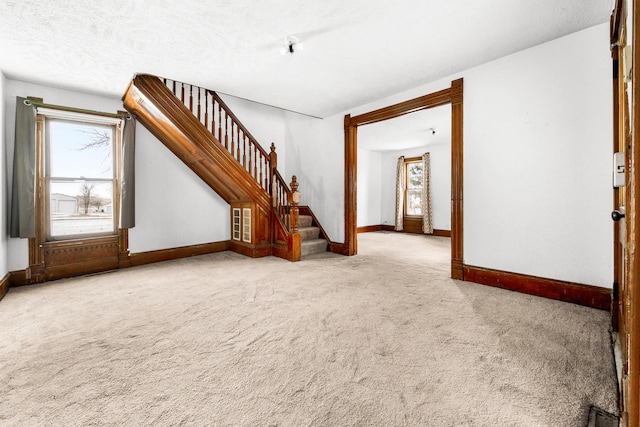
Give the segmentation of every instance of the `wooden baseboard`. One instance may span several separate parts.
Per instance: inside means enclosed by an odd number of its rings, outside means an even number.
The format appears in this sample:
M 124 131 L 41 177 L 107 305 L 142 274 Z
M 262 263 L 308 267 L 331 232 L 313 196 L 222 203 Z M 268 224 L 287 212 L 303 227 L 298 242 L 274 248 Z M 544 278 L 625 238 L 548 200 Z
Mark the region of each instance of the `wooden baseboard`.
M 216 242 L 173 248 L 152 251 L 135 253 L 130 254 L 130 266 L 136 266 L 182 258 L 219 252 L 229 250 L 230 245 L 230 241 L 222 241 L 220 242 Z
M 358 227 L 357 229 L 357 233 L 373 232 L 384 231 L 395 231 L 395 227 L 391 225 L 373 225 Z M 444 230 L 434 229 L 432 235 L 442 237 L 451 237 L 451 230 Z M 411 231 L 406 231 L 407 233 L 418 234 L 424 234 L 421 232 L 419 233 Z
M 9 289 L 10 283 L 10 273 L 7 273 L 0 281 L 0 300 L 2 300 L 7 293 Z
M 249 244 L 233 240 L 229 242 L 228 250 L 230 250 L 243 255 L 254 258 L 258 258 L 272 255 L 273 250 L 270 244 L 256 245 Z
M 113 261 L 109 268 L 104 268 L 104 262 L 95 265 L 94 268 L 85 268 L 79 273 L 75 270 L 71 272 L 61 268 L 54 267 L 49 269 L 50 271 L 46 276 L 46 280 L 54 280 L 59 278 L 70 277 L 80 274 L 86 274 L 97 272 L 147 264 L 181 258 L 218 252 L 229 250 L 229 241 L 222 241 L 203 244 L 145 252 L 135 253 L 131 254 L 125 266 L 121 265 L 122 259 Z M 33 277 L 29 278 L 28 269 L 9 272 L 0 283 L 0 301 L 9 288 L 14 287 L 23 286 L 44 281 L 44 273 L 42 281 L 34 281 Z
M 39 283 L 37 282 L 33 282 L 28 279 L 27 274 L 27 269 L 25 270 L 10 271 L 9 275 L 8 284 L 10 288 L 15 287 L 23 286 L 34 283 Z
M 538 296 L 577 304 L 603 310 L 609 311 L 611 307 L 611 289 L 588 285 L 538 277 L 503 271 L 464 265 L 464 280 L 467 281 Z
M 382 231 L 382 225 L 371 225 L 367 226 L 357 227 L 357 233 L 373 232 Z
M 343 243 L 329 242 L 328 244 L 330 252 L 342 255 L 344 255 L 348 256 L 349 254 L 349 245 L 345 243 Z

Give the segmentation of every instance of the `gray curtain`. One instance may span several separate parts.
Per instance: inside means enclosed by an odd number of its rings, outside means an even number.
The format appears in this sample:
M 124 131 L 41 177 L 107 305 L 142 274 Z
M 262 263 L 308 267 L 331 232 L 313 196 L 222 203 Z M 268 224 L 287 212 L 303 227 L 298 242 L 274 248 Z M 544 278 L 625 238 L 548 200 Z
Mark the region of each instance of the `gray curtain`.
M 126 229 L 135 227 L 135 131 L 135 119 L 132 117 L 124 120 L 122 140 L 122 166 L 120 180 L 120 228 Z
M 403 231 L 404 205 L 405 177 L 404 156 L 400 156 L 397 163 L 396 180 L 396 192 L 395 227 L 395 231 Z
M 30 238 L 35 237 L 35 191 L 36 115 L 36 106 L 25 104 L 25 98 L 16 97 L 15 139 L 13 165 L 12 196 L 10 218 L 10 238 Z
M 425 153 L 422 158 L 423 182 L 421 200 L 421 206 L 423 217 L 423 225 L 422 230 L 424 234 L 433 234 L 432 207 L 431 177 L 430 168 L 430 153 Z

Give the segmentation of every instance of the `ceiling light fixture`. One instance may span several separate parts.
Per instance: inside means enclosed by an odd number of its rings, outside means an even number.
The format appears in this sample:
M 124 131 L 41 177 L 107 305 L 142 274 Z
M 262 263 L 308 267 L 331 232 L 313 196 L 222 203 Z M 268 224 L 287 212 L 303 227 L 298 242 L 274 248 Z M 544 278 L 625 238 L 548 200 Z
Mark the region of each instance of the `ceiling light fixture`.
M 283 55 L 292 55 L 296 52 L 303 51 L 303 45 L 296 36 L 288 36 L 284 38 L 284 45 L 279 52 Z

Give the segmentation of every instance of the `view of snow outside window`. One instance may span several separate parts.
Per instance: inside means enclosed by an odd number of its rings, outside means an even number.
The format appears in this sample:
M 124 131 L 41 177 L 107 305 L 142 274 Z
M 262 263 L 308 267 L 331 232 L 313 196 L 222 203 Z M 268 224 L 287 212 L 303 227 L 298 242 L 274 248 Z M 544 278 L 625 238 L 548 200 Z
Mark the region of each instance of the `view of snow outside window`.
M 423 174 L 422 162 L 411 162 L 406 164 L 407 170 L 407 176 L 406 215 L 411 216 L 418 216 L 422 215 L 422 200 Z
M 54 239 L 63 237 L 114 233 L 114 222 L 113 201 L 114 171 L 113 140 L 114 126 L 50 119 L 47 124 L 48 142 L 47 174 L 49 189 L 49 236 Z

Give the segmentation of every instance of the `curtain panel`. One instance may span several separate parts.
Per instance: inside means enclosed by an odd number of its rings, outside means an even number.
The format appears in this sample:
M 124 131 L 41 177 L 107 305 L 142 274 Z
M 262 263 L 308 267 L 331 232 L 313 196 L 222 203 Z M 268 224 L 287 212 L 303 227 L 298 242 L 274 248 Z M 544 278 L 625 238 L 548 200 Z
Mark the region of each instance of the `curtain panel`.
M 422 157 L 423 183 L 421 198 L 421 205 L 423 217 L 423 223 L 422 230 L 424 234 L 433 234 L 432 206 L 431 199 L 432 201 L 431 183 L 430 160 L 430 153 L 425 153 Z
M 397 163 L 396 182 L 396 189 L 395 224 L 395 231 L 402 231 L 404 228 L 404 200 L 405 184 L 405 166 L 404 162 L 405 158 L 404 156 L 400 156 Z
M 36 142 L 36 107 L 31 104 L 25 104 L 26 98 L 16 97 L 15 138 L 13 165 L 12 190 L 9 232 L 11 238 L 35 238 L 35 192 Z
M 122 140 L 122 162 L 120 174 L 120 221 L 119 228 L 126 229 L 135 227 L 135 126 L 137 121 L 131 116 L 123 121 Z

